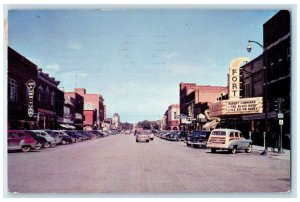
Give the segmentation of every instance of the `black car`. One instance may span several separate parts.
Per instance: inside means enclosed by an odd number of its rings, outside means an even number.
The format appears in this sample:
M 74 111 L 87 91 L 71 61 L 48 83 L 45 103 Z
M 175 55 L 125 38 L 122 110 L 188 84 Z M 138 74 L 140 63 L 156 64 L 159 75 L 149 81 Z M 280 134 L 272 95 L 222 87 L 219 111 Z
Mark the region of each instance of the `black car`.
M 187 146 L 200 147 L 198 146 L 202 147 L 206 147 L 206 144 L 208 140 L 210 133 L 210 131 L 202 130 L 194 130 L 191 135 L 187 136 L 186 142 Z
M 79 142 L 82 141 L 83 137 L 82 139 L 82 136 L 79 135 L 74 132 L 69 130 L 65 130 L 64 132 L 72 138 L 75 138 L 75 142 Z
M 26 133 L 31 136 L 31 137 L 37 141 L 37 143 L 35 149 L 38 150 L 42 148 L 46 143 L 47 145 L 47 140 L 43 137 L 39 136 L 35 133 L 31 131 L 23 131 Z

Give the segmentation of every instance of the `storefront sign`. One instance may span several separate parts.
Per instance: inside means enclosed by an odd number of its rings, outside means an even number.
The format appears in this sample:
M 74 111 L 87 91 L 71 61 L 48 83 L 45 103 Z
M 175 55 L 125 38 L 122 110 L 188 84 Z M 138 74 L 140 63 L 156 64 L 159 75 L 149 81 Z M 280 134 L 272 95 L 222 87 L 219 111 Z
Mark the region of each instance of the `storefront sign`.
M 224 100 L 214 103 L 209 106 L 209 112 L 211 117 L 218 117 L 224 115 L 230 115 L 245 114 L 249 114 L 262 113 L 263 109 L 263 104 L 262 97 L 256 97 L 254 98 L 244 98 L 236 100 Z
M 35 81 L 34 80 L 30 80 L 26 82 L 26 84 L 28 92 L 28 116 L 31 117 L 33 116 L 34 112 L 33 104 L 34 96 L 34 89 L 36 85 Z
M 241 63 L 250 61 L 249 60 L 249 58 L 244 57 L 240 57 L 232 60 L 230 65 L 229 72 L 228 84 L 229 88 L 229 99 L 239 99 L 240 97 L 240 69 Z

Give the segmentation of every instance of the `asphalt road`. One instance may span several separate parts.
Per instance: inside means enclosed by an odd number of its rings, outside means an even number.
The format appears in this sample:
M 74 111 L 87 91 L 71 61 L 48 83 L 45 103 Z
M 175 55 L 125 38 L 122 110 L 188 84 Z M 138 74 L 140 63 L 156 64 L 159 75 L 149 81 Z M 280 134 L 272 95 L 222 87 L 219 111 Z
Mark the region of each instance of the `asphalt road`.
M 181 193 L 247 193 L 258 192 L 262 193 L 271 192 L 286 192 L 290 190 L 290 161 L 270 158 L 252 153 L 248 154 L 243 152 L 229 155 L 225 152 L 211 153 L 209 149 L 187 147 L 183 142 L 172 142 L 160 139 L 156 137 L 149 143 L 136 143 L 133 135 L 121 134 L 88 141 L 46 149 L 36 152 L 20 153 L 22 152 L 8 153 L 8 176 L 7 174 L 9 192 L 26 193 L 71 193 L 75 194 L 90 193 L 104 193 L 115 194 L 119 193 L 134 194 L 151 194 L 166 193 L 170 194 Z

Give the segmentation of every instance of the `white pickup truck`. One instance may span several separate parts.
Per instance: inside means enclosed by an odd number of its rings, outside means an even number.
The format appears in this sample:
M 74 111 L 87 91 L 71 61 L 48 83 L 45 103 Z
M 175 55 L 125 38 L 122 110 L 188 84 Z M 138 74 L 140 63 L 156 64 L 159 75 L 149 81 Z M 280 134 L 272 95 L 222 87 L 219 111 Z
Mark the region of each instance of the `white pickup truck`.
M 233 153 L 234 153 L 238 150 L 243 150 L 247 153 L 251 152 L 252 148 L 252 140 L 246 139 L 244 138 L 242 134 L 239 130 L 231 129 L 216 129 L 212 130 L 206 146 L 211 149 L 211 152 L 214 153 L 218 150 L 228 150 L 228 152 Z

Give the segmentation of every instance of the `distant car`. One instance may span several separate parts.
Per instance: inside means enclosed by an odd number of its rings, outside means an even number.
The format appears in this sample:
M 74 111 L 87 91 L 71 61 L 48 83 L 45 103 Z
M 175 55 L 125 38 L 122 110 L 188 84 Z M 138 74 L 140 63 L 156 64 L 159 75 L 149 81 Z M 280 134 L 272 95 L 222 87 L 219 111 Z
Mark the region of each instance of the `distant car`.
M 144 141 L 149 142 L 150 140 L 150 135 L 149 131 L 145 130 L 145 131 L 136 132 L 136 142 Z
M 246 139 L 242 135 L 241 131 L 233 129 L 216 129 L 212 130 L 209 138 L 207 143 L 207 147 L 210 148 L 212 153 L 214 153 L 218 150 L 226 150 L 230 153 L 236 153 L 237 150 L 243 150 L 247 153 L 251 152 L 252 148 L 252 140 Z
M 152 131 L 153 130 L 143 130 L 143 133 L 148 133 L 149 137 L 150 140 L 154 140 L 154 135 Z
M 187 146 L 200 147 L 198 146 L 202 147 L 206 147 L 207 141 L 209 137 L 210 133 L 210 131 L 202 130 L 194 130 L 190 136 L 189 136 L 186 145 L 187 143 Z
M 37 141 L 28 134 L 23 131 L 19 130 L 8 130 L 8 139 L 7 137 L 8 145 L 8 150 L 20 150 L 24 152 L 27 152 L 31 150 L 34 150 L 37 144 Z

